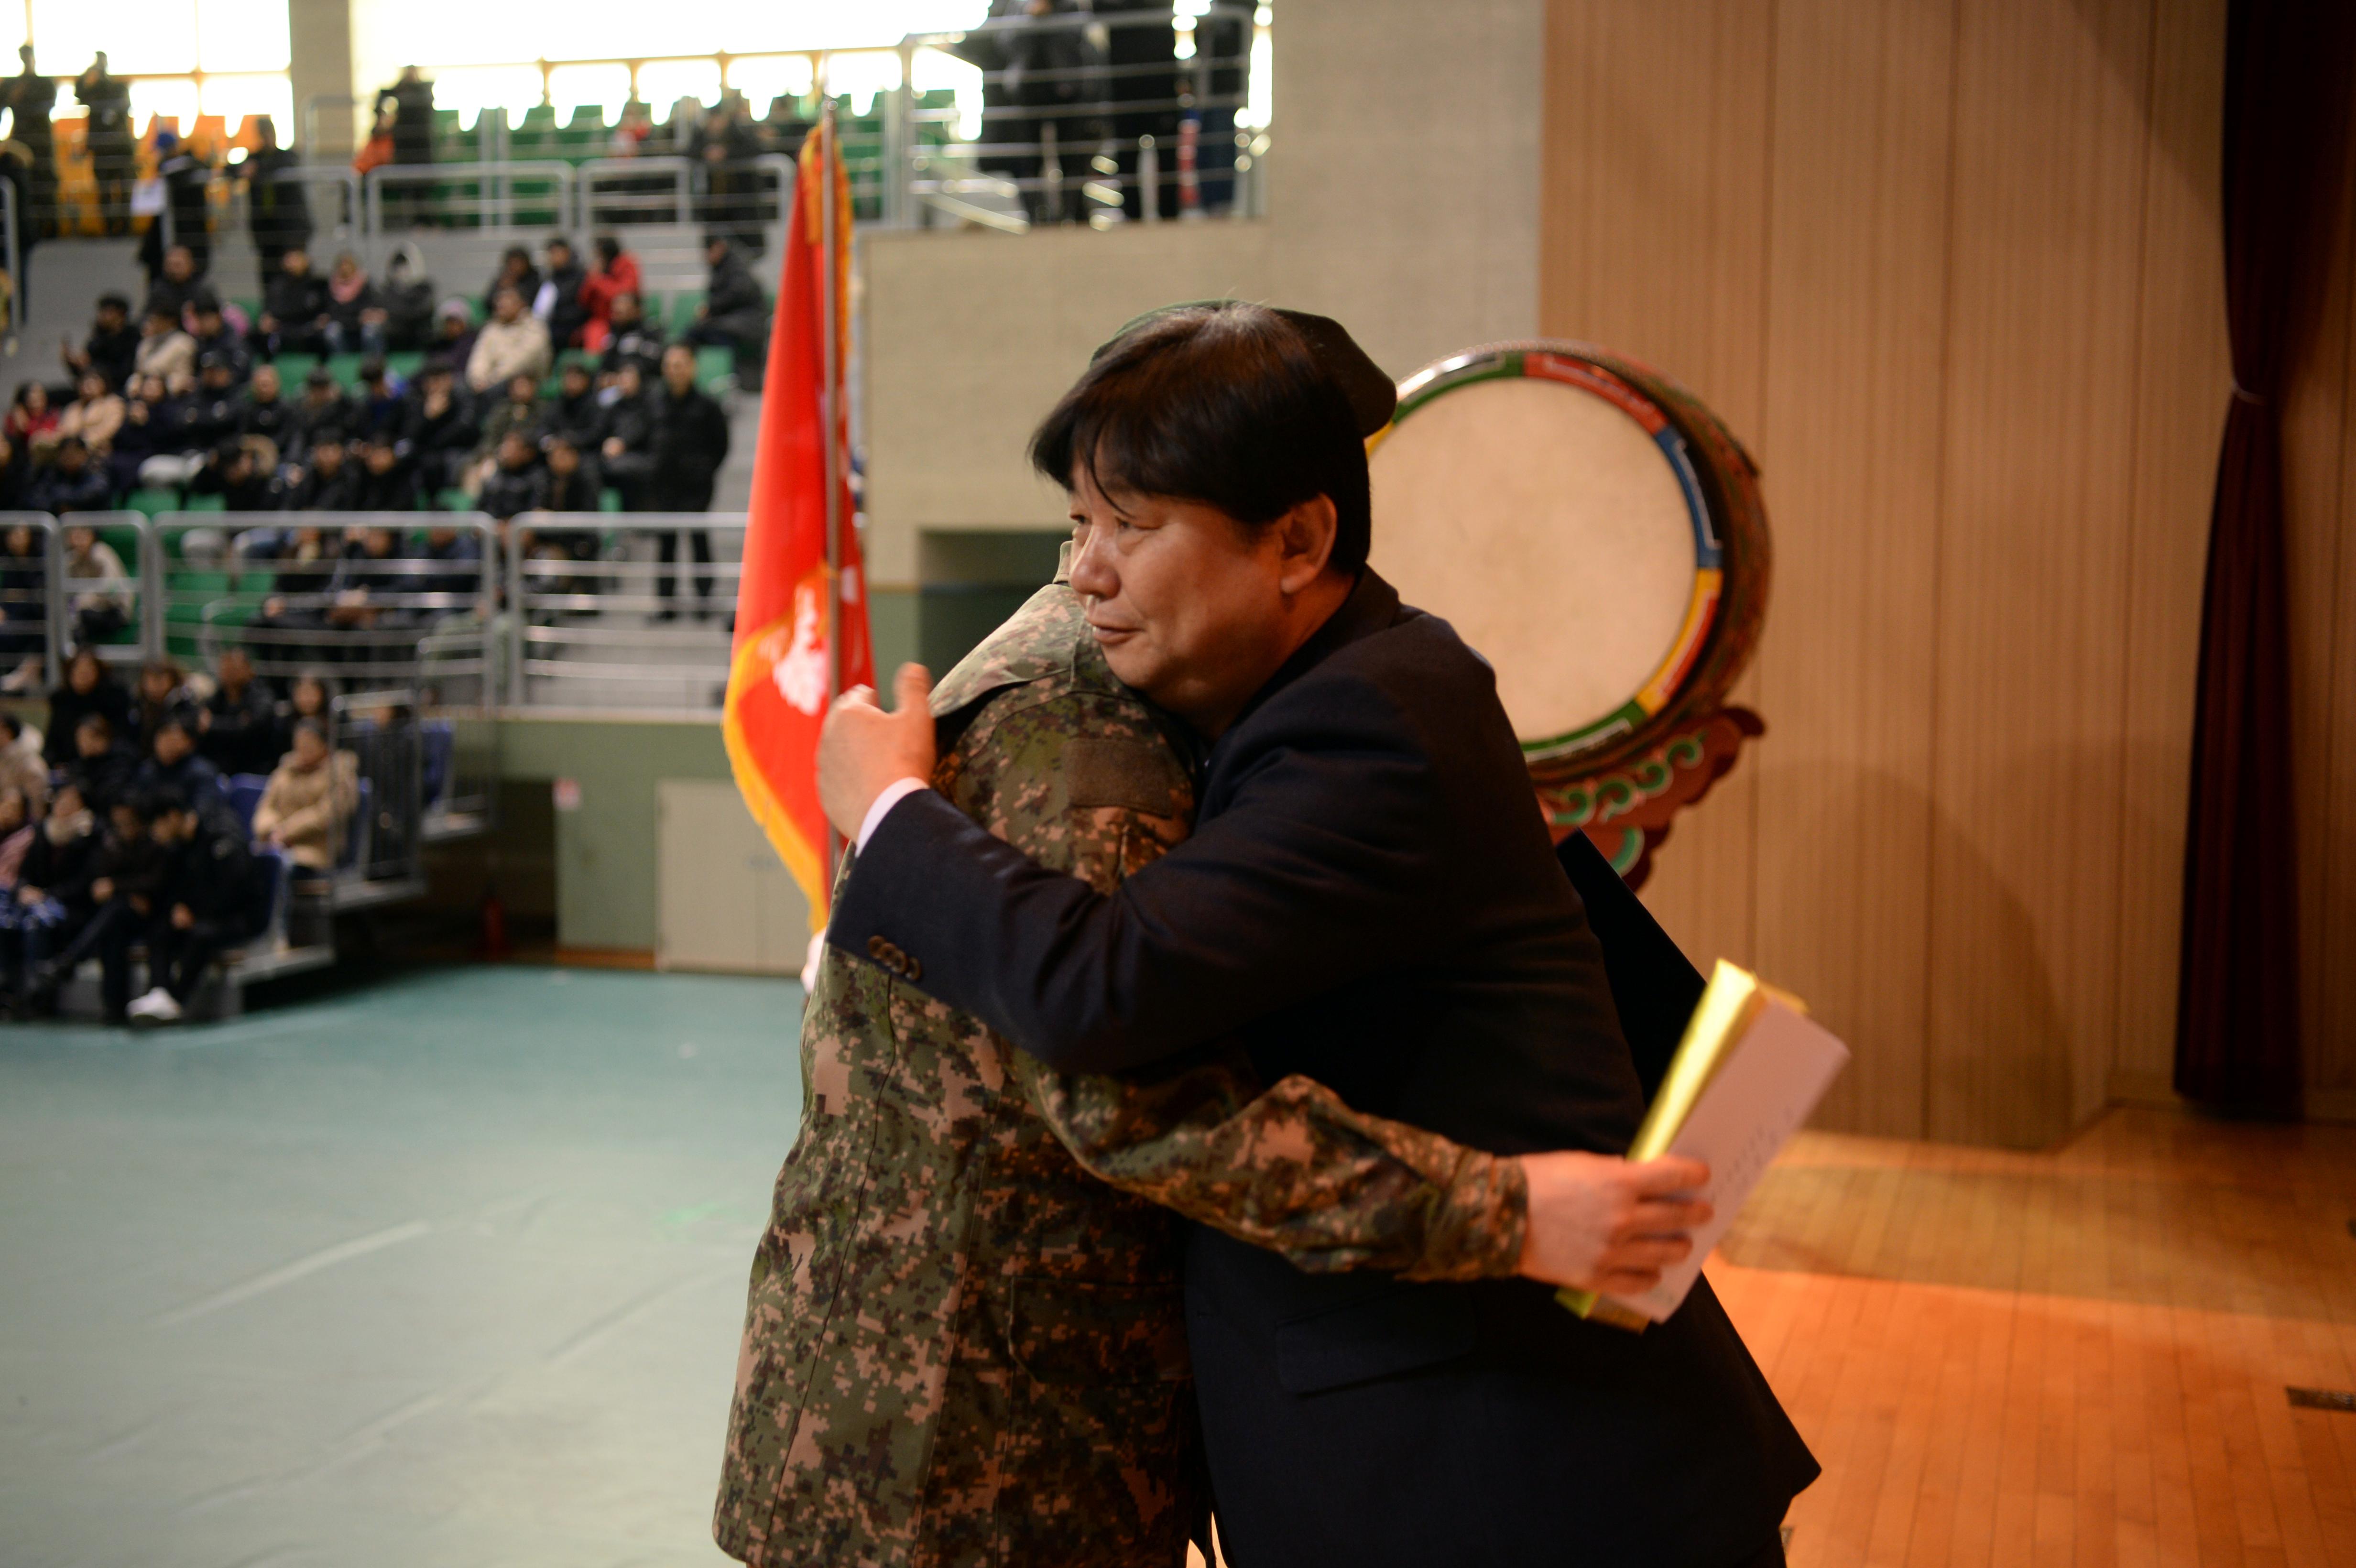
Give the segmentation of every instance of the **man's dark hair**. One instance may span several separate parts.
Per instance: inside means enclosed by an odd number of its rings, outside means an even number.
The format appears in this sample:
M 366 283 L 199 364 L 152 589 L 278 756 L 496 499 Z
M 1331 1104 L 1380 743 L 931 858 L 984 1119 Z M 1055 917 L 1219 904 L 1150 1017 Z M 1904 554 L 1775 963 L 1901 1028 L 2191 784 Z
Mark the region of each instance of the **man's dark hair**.
M 128 297 L 119 293 L 110 292 L 102 294 L 98 299 L 96 308 L 102 310 L 112 307 L 128 316 L 133 306 Z
M 75 731 L 78 735 L 86 731 L 93 731 L 111 741 L 113 735 L 113 724 L 104 714 L 93 712 L 85 715 L 76 723 Z
M 11 711 L 0 709 L 0 732 L 5 732 L 5 739 L 12 742 L 22 736 L 22 721 Z
M 327 741 L 327 734 L 325 727 L 317 719 L 306 717 L 296 721 L 293 728 L 293 733 L 298 735 L 306 734 L 319 741 L 324 746 Z
M 1181 307 L 1147 318 L 1103 349 L 1036 430 L 1030 445 L 1031 464 L 1043 475 L 1068 487 L 1082 468 L 1106 495 L 1161 495 L 1213 506 L 1256 532 L 1301 503 L 1323 494 L 1336 507 L 1337 530 L 1329 565 L 1353 574 L 1365 565 L 1370 543 L 1369 485 L 1364 443 L 1347 394 L 1301 330 L 1272 310 L 1248 303 L 1221 302 Z

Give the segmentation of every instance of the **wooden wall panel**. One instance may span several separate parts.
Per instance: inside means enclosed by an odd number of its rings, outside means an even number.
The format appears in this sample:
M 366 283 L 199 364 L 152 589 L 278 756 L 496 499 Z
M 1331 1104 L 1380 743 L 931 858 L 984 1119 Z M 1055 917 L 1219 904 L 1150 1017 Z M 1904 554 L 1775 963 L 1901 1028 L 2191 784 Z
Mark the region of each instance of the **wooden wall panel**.
M 2290 376 L 2284 417 L 2297 845 L 2301 868 L 2302 1011 L 2310 1101 L 2349 1103 L 2356 1093 L 2356 157 L 2344 162 L 2314 298 L 2314 346 Z
M 1935 1138 L 2036 1145 L 2057 1139 L 2105 1102 L 2115 1017 L 2119 757 L 2141 213 L 2147 138 L 2141 112 L 2148 83 L 2150 0 L 1968 0 L 1958 32 L 1944 497 L 1939 568 L 1927 1129 Z
M 1857 1054 L 1818 1117 L 1823 1125 L 1909 1135 L 1922 1131 L 1936 554 L 1939 533 L 1954 5 L 1911 0 L 1785 0 L 1779 9 L 1765 481 L 1778 553 L 1773 600 L 1757 683 L 1772 731 L 1758 752 L 1759 964 L 1808 998 Z
M 2160 0 L 2155 14 L 2151 107 L 2154 150 L 2146 176 L 2132 521 L 2126 543 L 2129 575 L 2119 826 L 2121 837 L 2116 1049 L 2112 1075 L 2114 1093 L 2147 1100 L 2165 1093 L 2172 1073 L 2190 754 L 2205 559 L 2217 456 L 2232 382 L 2224 311 L 2220 208 L 2224 7 L 2221 0 Z
M 1718 405 L 1762 459 L 1780 558 L 1768 633 L 1748 688 L 1770 736 L 1663 850 L 1648 901 L 1697 958 L 1749 949 L 1852 1040 L 1858 1061 L 1824 1115 L 1854 1129 L 2034 1145 L 2078 1125 L 2126 1078 L 2163 1081 L 2172 1039 L 2183 820 L 2202 556 L 2225 377 L 2216 188 L 2224 0 L 1777 0 L 1773 5 L 1552 0 L 1540 308 L 1547 331 L 1591 337 L 1658 363 Z M 2308 846 L 2330 868 L 2307 939 L 2317 960 L 2355 939 L 2356 857 L 2356 756 L 2355 549 L 2335 546 L 2301 587 L 2308 727 L 2334 747 L 2302 807 Z M 2356 504 L 2356 462 L 2341 445 L 2348 481 L 2306 503 L 2306 554 L 2319 562 Z M 2311 981 L 2313 1011 L 2356 1024 L 2356 976 Z M 2319 1046 L 2318 1082 L 2356 1082 L 2356 1051 Z M 2314 430 L 2345 432 L 2344 404 L 2316 402 Z M 2346 325 L 2337 382 L 2351 392 Z
M 1748 442 L 1756 442 L 1764 401 L 1764 311 L 1774 6 L 1766 0 L 1670 0 L 1635 6 L 1617 0 L 1566 0 L 1548 11 L 1547 126 L 1542 167 L 1541 330 L 1549 335 L 1593 340 L 1643 358 L 1697 390 Z M 1719 955 L 1751 962 L 1754 945 L 1755 775 L 1740 769 L 1676 829 L 1676 856 L 1661 858 L 1644 897 L 1704 967 Z

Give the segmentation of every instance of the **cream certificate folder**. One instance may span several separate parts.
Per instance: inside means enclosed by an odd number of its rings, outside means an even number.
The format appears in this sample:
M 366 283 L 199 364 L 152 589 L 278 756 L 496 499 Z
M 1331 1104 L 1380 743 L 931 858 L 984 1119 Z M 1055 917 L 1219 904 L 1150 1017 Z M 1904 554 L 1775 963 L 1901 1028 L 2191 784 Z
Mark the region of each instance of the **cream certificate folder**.
M 1686 1261 L 1666 1270 L 1653 1289 L 1624 1300 L 1567 1288 L 1558 1293 L 1562 1304 L 1579 1315 L 1633 1329 L 1666 1320 L 1680 1306 L 1713 1250 L 1780 1148 L 1804 1123 L 1850 1057 L 1843 1042 L 1807 1017 L 1804 1005 L 1720 959 L 1627 1157 L 1635 1161 L 1672 1154 L 1706 1162 L 1712 1177 L 1701 1194 L 1715 1209 L 1710 1222 L 1693 1232 L 1694 1250 Z

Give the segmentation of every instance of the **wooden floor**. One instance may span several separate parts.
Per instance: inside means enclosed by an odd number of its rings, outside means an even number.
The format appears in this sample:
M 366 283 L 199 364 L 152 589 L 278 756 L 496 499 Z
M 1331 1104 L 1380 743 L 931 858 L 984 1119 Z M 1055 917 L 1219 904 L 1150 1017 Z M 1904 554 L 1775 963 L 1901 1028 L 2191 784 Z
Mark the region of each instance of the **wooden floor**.
M 1842 1565 L 2356 1565 L 2356 1413 L 2293 1407 L 2286 1388 L 2356 1389 L 2356 1128 L 2225 1125 L 2157 1111 L 2116 1110 L 2058 1151 L 2028 1155 L 1807 1133 L 1784 1154 L 1709 1268 L 1715 1285 L 1826 1471 L 1791 1512 L 1794 1568 Z

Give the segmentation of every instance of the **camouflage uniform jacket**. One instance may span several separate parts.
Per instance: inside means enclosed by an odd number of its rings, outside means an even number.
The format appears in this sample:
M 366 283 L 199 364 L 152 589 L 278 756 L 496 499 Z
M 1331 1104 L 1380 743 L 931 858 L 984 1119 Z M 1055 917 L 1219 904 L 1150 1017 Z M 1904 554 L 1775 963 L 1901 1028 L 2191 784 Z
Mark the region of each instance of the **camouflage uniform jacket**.
M 1208 1050 L 1127 1079 L 1058 1075 L 900 976 L 829 947 L 803 1019 L 803 1124 L 776 1186 L 772 1222 L 756 1250 L 714 1527 L 722 1548 L 750 1564 L 1055 1564 L 1066 1568 L 1179 1563 L 1202 1513 L 1174 1228 L 1182 1212 L 1320 1270 L 1367 1265 L 1434 1279 L 1511 1275 L 1521 1248 L 1525 1192 L 1517 1165 L 1355 1112 L 1317 1083 L 1293 1077 L 1258 1094 L 1239 1052 Z M 947 744 L 935 781 L 967 813 L 1049 866 L 1109 887 L 1183 838 L 1194 807 L 1191 777 L 1146 705 L 1112 677 L 1068 588 L 1046 588 L 946 679 L 934 699 Z

